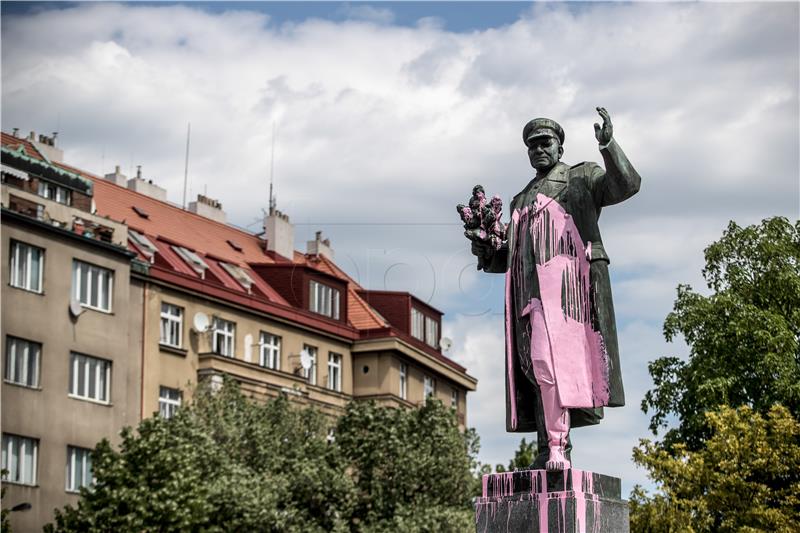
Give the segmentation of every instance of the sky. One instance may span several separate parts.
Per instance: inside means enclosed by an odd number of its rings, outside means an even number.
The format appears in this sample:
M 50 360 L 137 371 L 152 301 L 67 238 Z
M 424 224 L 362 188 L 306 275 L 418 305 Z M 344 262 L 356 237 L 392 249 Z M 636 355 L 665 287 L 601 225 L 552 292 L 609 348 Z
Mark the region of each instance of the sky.
M 704 293 L 703 248 L 718 238 L 731 219 L 744 226 L 774 215 L 800 218 L 799 4 L 795 3 L 287 3 L 2 3 L 2 130 L 57 132 L 66 162 L 97 174 L 112 172 L 116 164 L 131 177 L 139 164 L 145 177 L 166 188 L 171 202 L 182 201 L 187 123 L 191 123 L 189 199 L 202 192 L 221 201 L 231 223 L 259 233 L 272 175 L 278 206 L 295 224 L 298 250 L 319 230 L 331 239 L 337 262 L 361 284 L 372 289 L 409 290 L 445 313 L 443 334 L 454 341 L 448 354 L 479 380 L 477 392 L 468 395 L 468 423 L 481 434 L 481 462 L 508 463 L 523 435 L 504 433 L 502 276 L 477 273 L 455 209 L 478 183 L 507 202 L 533 178 L 520 131 L 534 116 L 556 119 L 566 131 L 563 162 L 602 161 L 593 132 L 597 105 L 610 111 L 617 141 L 642 177 L 641 192 L 626 202 L 603 210 L 600 225 L 610 264 L 627 406 L 608 410 L 601 425 L 573 431 L 575 466 L 622 478 L 625 495 L 637 483 L 652 487 L 644 472 L 633 465 L 630 452 L 640 438 L 651 437 L 640 400 L 652 385 L 646 364 L 660 356 L 689 354 L 683 342 L 665 343 L 661 327 L 682 282 Z

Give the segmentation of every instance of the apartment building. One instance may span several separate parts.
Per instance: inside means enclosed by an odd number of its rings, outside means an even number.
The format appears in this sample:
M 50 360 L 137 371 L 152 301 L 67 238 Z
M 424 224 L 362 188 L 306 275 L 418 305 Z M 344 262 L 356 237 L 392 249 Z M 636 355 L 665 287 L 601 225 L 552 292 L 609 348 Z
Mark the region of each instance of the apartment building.
M 294 249 L 294 228 L 288 216 L 271 207 L 264 220 L 264 231 L 256 235 L 228 224 L 221 203 L 201 195 L 184 209 L 167 201 L 165 190 L 138 175 L 130 179 L 119 171 L 100 177 L 65 164 L 50 138 L 20 138 L 3 133 L 3 250 L 9 259 L 3 262 L 3 303 L 4 381 L 2 387 L 3 465 L 18 465 L 8 480 L 7 504 L 31 503 L 31 511 L 12 514 L 14 526 L 40 525 L 52 519 L 52 508 L 74 501 L 71 462 L 82 468 L 83 484 L 92 480 L 84 451 L 103 437 L 115 438 L 120 428 L 153 415 L 170 417 L 191 396 L 193 385 L 202 379 L 219 380 L 225 375 L 235 378 L 248 395 L 264 399 L 283 394 L 301 404 L 311 404 L 336 417 L 351 399 L 368 399 L 396 407 L 415 407 L 433 395 L 456 410 L 460 426 L 466 426 L 466 394 L 478 384 L 468 371 L 441 353 L 440 338 L 442 313 L 408 293 L 370 290 L 359 285 L 335 264 L 332 245 L 318 233 L 302 252 Z M 83 369 L 97 378 L 82 389 Z
M 141 416 L 137 406 L 140 396 L 141 366 L 133 351 L 141 345 L 141 317 L 127 302 L 140 300 L 141 287 L 131 282 L 130 265 L 134 255 L 129 249 L 126 225 L 91 213 L 93 182 L 50 163 L 31 141 L 24 141 L 2 134 L 2 336 L 3 350 L 2 417 L 2 467 L 8 471 L 4 484 L 7 490 L 3 507 L 29 503 L 30 511 L 12 513 L 12 526 L 17 531 L 41 530 L 42 525 L 52 520 L 52 508 L 77 501 L 79 487 L 91 482 L 89 452 L 104 436 L 114 441 L 123 427 L 137 424 Z

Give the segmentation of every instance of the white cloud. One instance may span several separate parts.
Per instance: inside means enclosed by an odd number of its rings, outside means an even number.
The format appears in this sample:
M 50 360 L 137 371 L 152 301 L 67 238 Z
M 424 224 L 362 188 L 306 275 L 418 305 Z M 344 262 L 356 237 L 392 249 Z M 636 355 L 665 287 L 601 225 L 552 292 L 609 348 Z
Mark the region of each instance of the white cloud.
M 166 187 L 172 200 L 181 199 L 186 123 L 192 121 L 191 191 L 220 199 L 234 224 L 251 225 L 266 205 L 272 125 L 278 129 L 275 168 L 279 206 L 297 222 L 299 245 L 321 228 L 331 237 L 341 263 L 370 287 L 411 288 L 449 314 L 450 335 L 458 339 L 453 352 L 481 382 L 471 399 L 469 418 L 481 430 L 485 462 L 507 462 L 519 439 L 503 433 L 502 355 L 500 277 L 476 274 L 453 209 L 478 182 L 507 200 L 521 189 L 531 175 L 519 132 L 533 116 L 552 116 L 566 129 L 565 161 L 600 160 L 592 130 L 597 104 L 610 109 L 617 138 L 644 179 L 640 194 L 622 205 L 605 209 L 601 221 L 612 270 L 628 391 L 641 391 L 647 382 L 646 361 L 671 350 L 657 333 L 680 281 L 701 288 L 702 249 L 720 234 L 730 218 L 748 224 L 770 215 L 800 216 L 798 174 L 798 4 L 581 4 L 577 6 L 538 4 L 512 25 L 465 33 L 449 32 L 441 21 L 423 18 L 413 27 L 394 26 L 388 9 L 350 4 L 350 19 L 338 23 L 317 19 L 276 25 L 266 15 L 245 10 L 211 14 L 193 6 L 89 4 L 2 18 L 2 129 L 59 131 L 67 162 L 101 174 L 119 164 L 129 173 L 140 163 L 146 176 Z M 641 479 L 630 467 L 630 444 L 646 433 L 646 418 L 631 395 L 628 407 L 610 411 L 604 425 L 576 432 L 577 457 L 594 467 Z M 614 450 L 613 459 L 601 460 L 601 450 Z

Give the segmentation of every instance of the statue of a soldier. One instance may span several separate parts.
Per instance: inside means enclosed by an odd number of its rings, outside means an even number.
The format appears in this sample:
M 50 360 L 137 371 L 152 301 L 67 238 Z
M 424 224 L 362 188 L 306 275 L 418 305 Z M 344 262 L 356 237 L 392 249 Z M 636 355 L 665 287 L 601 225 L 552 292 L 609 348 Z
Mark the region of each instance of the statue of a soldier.
M 536 175 L 512 201 L 510 207 L 511 218 L 502 245 L 490 242 L 488 232 L 468 232 L 473 251 L 485 272 L 506 273 L 505 298 L 506 364 L 506 425 L 509 432 L 537 432 L 538 454 L 531 469 L 561 470 L 571 468 L 569 428 L 597 424 L 602 417 L 604 407 L 624 406 L 624 393 L 620 370 L 618 345 L 608 269 L 609 259 L 604 249 L 598 224 L 601 209 L 629 198 L 639 190 L 641 179 L 614 139 L 611 120 L 605 108 L 596 108 L 604 122 L 593 126 L 606 169 L 588 161 L 571 166 L 560 162 L 565 138 L 563 128 L 553 120 L 541 118 L 532 120 L 523 128 L 523 140 Z

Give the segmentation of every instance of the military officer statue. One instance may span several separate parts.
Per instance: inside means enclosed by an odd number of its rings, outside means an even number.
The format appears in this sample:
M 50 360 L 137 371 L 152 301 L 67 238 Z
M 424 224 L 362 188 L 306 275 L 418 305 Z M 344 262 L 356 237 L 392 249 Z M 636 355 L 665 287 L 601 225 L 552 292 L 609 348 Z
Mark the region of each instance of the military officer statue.
M 506 411 L 507 432 L 537 432 L 538 455 L 530 468 L 557 471 L 571 468 L 569 428 L 597 424 L 603 415 L 603 408 L 625 405 L 608 268 L 609 258 L 604 249 L 598 223 L 602 208 L 626 200 L 639 190 L 640 178 L 613 137 L 611 118 L 604 108 L 596 108 L 604 123 L 593 125 L 606 170 L 589 161 L 570 166 L 561 162 L 565 137 L 562 127 L 553 120 L 541 118 L 533 119 L 523 128 L 523 138 L 535 175 L 509 206 L 511 218 L 502 244 L 492 243 L 486 233 L 471 232 L 472 250 L 485 272 L 505 273 Z

